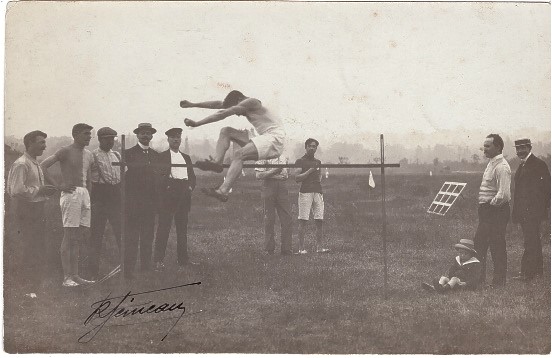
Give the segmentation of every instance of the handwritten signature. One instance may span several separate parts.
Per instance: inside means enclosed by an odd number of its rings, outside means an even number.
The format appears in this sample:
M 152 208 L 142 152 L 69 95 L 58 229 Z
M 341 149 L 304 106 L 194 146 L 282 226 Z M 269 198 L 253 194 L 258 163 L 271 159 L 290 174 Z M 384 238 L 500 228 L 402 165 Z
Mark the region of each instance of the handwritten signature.
M 111 293 L 105 298 L 91 304 L 93 310 L 84 322 L 85 326 L 93 327 L 78 339 L 78 343 L 87 343 L 91 341 L 111 319 L 115 318 L 149 314 L 159 314 L 165 312 L 171 312 L 175 311 L 179 313 L 176 317 L 177 319 L 161 340 L 162 342 L 177 324 L 185 313 L 186 309 L 184 302 L 168 303 L 154 303 L 150 301 L 140 304 L 134 303 L 136 296 L 157 292 L 176 289 L 188 286 L 193 286 L 200 285 L 202 282 L 194 282 L 160 289 L 133 293 L 132 291 L 127 292 L 124 296 L 110 297 Z

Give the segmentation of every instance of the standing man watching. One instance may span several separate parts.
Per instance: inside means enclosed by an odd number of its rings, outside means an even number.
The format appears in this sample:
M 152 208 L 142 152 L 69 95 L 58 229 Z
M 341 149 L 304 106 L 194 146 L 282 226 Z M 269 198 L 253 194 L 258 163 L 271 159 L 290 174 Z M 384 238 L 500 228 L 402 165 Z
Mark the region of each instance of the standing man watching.
M 268 254 L 273 255 L 275 248 L 275 231 L 274 229 L 277 211 L 280 222 L 281 250 L 281 255 L 290 255 L 292 252 L 292 221 L 291 212 L 286 181 L 288 178 L 288 172 L 287 168 L 256 168 L 256 178 L 262 181 L 262 196 L 264 207 L 264 225 L 265 247 Z M 257 164 L 287 164 L 287 160 L 280 157 L 279 158 L 258 161 Z
M 61 148 L 53 155 L 45 159 L 41 164 L 47 181 L 55 183 L 54 179 L 49 176 L 47 171 L 54 163 L 59 162 L 62 176 L 62 185 L 57 185 L 61 190 L 60 203 L 64 230 L 64 234 L 60 250 L 62 264 L 64 275 L 63 286 L 72 287 L 93 282 L 81 278 L 79 274 L 79 259 L 80 243 L 88 240 L 91 216 L 91 209 L 89 192 L 90 170 L 94 162 L 92 154 L 85 147 L 90 143 L 92 126 L 83 123 L 79 123 L 73 126 L 72 133 L 74 140 L 73 144 Z
M 157 130 L 149 123 L 140 123 L 133 132 L 137 135 L 138 143 L 133 147 L 125 151 L 125 159 L 129 166 L 126 174 L 127 214 L 127 221 L 125 239 L 125 251 L 124 274 L 127 279 L 132 279 L 139 247 L 140 253 L 141 271 L 146 272 L 151 269 L 152 249 L 157 198 L 156 192 L 155 171 L 150 164 L 158 162 L 158 153 L 148 146 Z
M 92 212 L 91 223 L 91 232 L 89 245 L 90 251 L 90 259 L 88 267 L 88 274 L 93 279 L 97 279 L 99 274 L 99 264 L 104 233 L 107 220 L 110 223 L 118 246 L 120 248 L 121 233 L 120 190 L 120 168 L 112 165 L 113 162 L 119 162 L 121 158 L 119 153 L 112 150 L 118 132 L 108 127 L 98 129 L 97 134 L 99 142 L 99 147 L 92 152 L 95 164 L 92 168 L 91 173 L 92 190 L 91 193 L 91 208 Z
M 543 274 L 543 263 L 542 246 L 540 232 L 541 221 L 545 220 L 549 217 L 550 203 L 550 173 L 546 163 L 531 153 L 532 147 L 530 139 L 520 139 L 515 141 L 515 145 L 517 156 L 521 159 L 521 163 L 518 168 L 515 174 L 515 183 L 512 222 L 521 224 L 524 240 L 524 251 L 521 263 L 521 274 L 513 279 L 528 281 Z
M 510 207 L 509 203 L 511 198 L 510 190 L 511 176 L 510 166 L 502 154 L 504 143 L 501 137 L 497 134 L 491 134 L 486 137 L 483 150 L 486 157 L 490 159 L 484 172 L 479 192 L 479 203 L 478 212 L 479 222 L 474 240 L 475 248 L 478 254 L 478 258 L 482 264 L 481 271 L 481 285 L 486 281 L 486 261 L 487 251 L 490 247 L 494 268 L 492 286 L 502 286 L 506 283 L 507 259 L 505 236 L 506 229 L 510 214 Z
M 177 262 L 180 270 L 184 269 L 186 265 L 196 265 L 189 260 L 187 246 L 187 232 L 188 216 L 191 206 L 191 196 L 196 184 L 196 178 L 193 169 L 193 165 L 188 154 L 183 153 L 179 150 L 181 142 L 182 128 L 172 128 L 165 132 L 169 145 L 169 149 L 159 154 L 159 163 L 168 165 L 160 170 L 161 177 L 159 181 L 159 216 L 156 237 L 154 260 L 155 262 L 155 270 L 160 271 L 164 269 L 164 260 L 169 233 L 174 219 L 177 237 Z M 188 167 L 168 167 L 172 164 L 186 164 Z
M 330 250 L 322 247 L 323 233 L 324 204 L 321 183 L 322 174 L 320 169 L 321 161 L 314 157 L 319 143 L 316 139 L 308 138 L 305 143 L 306 154 L 294 163 L 302 167 L 295 170 L 295 181 L 301 184 L 298 200 L 298 205 L 299 213 L 298 217 L 300 225 L 299 228 L 299 249 L 298 254 L 306 254 L 307 252 L 304 247 L 304 238 L 307 224 L 310 217 L 311 207 L 313 210 L 313 214 L 316 227 L 316 247 L 315 249 L 317 253 L 326 253 Z
M 18 230 L 17 239 L 22 243 L 22 260 L 17 277 L 22 290 L 28 297 L 36 297 L 43 279 L 45 268 L 45 262 L 44 258 L 46 250 L 45 237 L 45 223 L 44 206 L 47 199 L 57 191 L 56 187 L 45 184 L 43 172 L 36 158 L 41 156 L 46 147 L 46 133 L 37 130 L 26 134 L 23 139 L 25 147 L 25 153 L 12 164 L 9 172 L 7 186 L 8 195 L 14 199 L 16 221 Z

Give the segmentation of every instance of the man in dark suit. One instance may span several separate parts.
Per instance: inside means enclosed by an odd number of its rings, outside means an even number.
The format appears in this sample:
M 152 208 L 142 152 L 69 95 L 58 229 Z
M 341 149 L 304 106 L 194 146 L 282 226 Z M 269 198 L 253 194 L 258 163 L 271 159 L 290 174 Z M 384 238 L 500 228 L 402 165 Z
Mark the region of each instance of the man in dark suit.
M 177 261 L 179 266 L 179 270 L 186 266 L 194 263 L 189 260 L 187 248 L 187 232 L 188 216 L 191 206 L 191 196 L 196 184 L 196 179 L 190 157 L 179 150 L 181 140 L 182 128 L 172 128 L 165 132 L 168 138 L 169 149 L 159 154 L 159 163 L 168 165 L 160 168 L 159 193 L 159 217 L 156 238 L 154 259 L 155 261 L 155 269 L 159 271 L 163 270 L 164 266 L 163 262 L 165 255 L 168 237 L 174 217 L 177 237 Z M 171 164 L 186 164 L 188 167 L 170 167 Z
M 521 159 L 521 163 L 516 172 L 515 177 L 514 203 L 512 215 L 513 223 L 520 223 L 524 238 L 524 251 L 521 263 L 521 274 L 514 279 L 528 281 L 543 273 L 543 259 L 540 232 L 541 221 L 547 219 L 550 208 L 550 173 L 546 163 L 531 153 L 532 145 L 529 139 L 515 140 L 516 154 Z
M 140 254 L 141 270 L 145 272 L 151 270 L 151 260 L 157 197 L 155 171 L 151 164 L 157 162 L 159 153 L 148 146 L 156 131 L 150 123 L 141 123 L 134 131 L 139 141 L 137 145 L 125 151 L 125 161 L 130 165 L 126 173 L 126 188 L 127 228 L 125 238 L 125 253 L 124 272 L 127 279 L 133 278 L 133 272 L 137 257 L 138 243 L 140 248 Z M 139 164 L 133 167 L 132 164 Z

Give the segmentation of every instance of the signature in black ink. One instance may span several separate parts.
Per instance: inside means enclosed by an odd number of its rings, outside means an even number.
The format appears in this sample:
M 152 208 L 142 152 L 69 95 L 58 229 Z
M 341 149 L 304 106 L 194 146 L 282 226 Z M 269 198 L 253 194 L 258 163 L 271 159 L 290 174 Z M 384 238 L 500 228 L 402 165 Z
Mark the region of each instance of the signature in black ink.
M 170 303 L 154 303 L 150 301 L 138 304 L 134 302 L 136 296 L 157 292 L 175 289 L 188 286 L 200 285 L 201 282 L 190 283 L 156 290 L 133 293 L 130 291 L 123 296 L 114 297 L 110 297 L 111 293 L 104 299 L 95 302 L 90 306 L 93 310 L 84 322 L 85 326 L 89 326 L 93 327 L 78 339 L 78 343 L 87 343 L 91 341 L 107 323 L 113 318 L 150 314 L 156 314 L 177 311 L 179 314 L 170 318 L 178 318 L 170 328 L 161 341 L 165 339 L 186 312 L 186 308 L 184 302 Z

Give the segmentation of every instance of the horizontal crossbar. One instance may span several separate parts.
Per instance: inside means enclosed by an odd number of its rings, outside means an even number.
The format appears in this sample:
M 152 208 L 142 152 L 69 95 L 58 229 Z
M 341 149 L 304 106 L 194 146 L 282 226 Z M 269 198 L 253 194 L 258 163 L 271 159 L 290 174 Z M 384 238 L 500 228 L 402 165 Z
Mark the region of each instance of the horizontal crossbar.
M 382 168 L 380 167 L 389 168 L 393 167 L 395 168 L 400 167 L 400 164 L 331 164 L 320 164 L 320 165 L 315 166 L 319 168 Z M 294 164 L 243 164 L 243 168 L 303 168 L 316 167 L 312 165 L 313 166 Z M 188 167 L 188 164 L 173 164 L 153 163 L 149 164 L 143 163 L 126 163 L 126 166 L 131 167 L 139 167 L 148 166 L 161 168 L 172 167 Z M 112 165 L 116 166 L 120 166 L 120 162 L 112 162 Z M 227 164 L 223 164 L 223 168 L 227 168 L 231 165 Z M 193 167 L 197 167 L 197 165 L 193 164 Z

